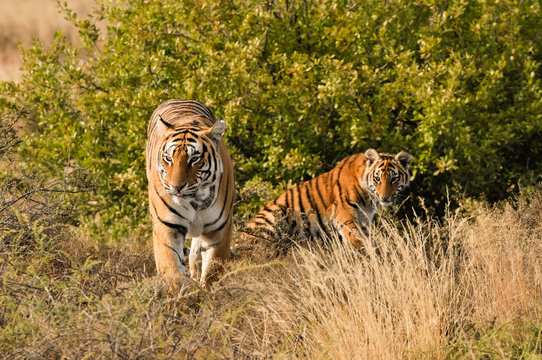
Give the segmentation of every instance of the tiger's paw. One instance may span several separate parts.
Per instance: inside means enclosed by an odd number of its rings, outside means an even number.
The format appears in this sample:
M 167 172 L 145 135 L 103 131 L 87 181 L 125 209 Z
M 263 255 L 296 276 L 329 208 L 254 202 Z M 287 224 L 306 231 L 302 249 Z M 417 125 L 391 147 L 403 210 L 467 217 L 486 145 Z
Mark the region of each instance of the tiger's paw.
M 193 291 L 198 288 L 198 283 L 194 281 L 187 276 L 183 275 L 178 275 L 174 276 L 165 276 L 161 277 L 161 281 L 163 286 L 164 294 L 170 297 L 175 297 L 180 294 L 186 294 Z

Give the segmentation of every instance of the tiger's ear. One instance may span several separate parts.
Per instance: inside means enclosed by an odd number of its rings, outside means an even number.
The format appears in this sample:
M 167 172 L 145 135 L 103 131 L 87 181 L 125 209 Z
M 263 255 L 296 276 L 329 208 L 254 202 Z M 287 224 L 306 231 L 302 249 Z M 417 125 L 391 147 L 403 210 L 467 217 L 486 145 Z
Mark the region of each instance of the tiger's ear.
M 375 149 L 369 148 L 365 153 L 366 160 L 367 166 L 370 166 L 375 162 L 380 159 L 380 157 L 378 153 Z
M 163 125 L 168 129 L 173 129 L 174 127 L 174 125 L 170 123 L 169 123 L 163 119 L 161 115 L 157 115 L 158 118 L 160 122 Z
M 395 157 L 395 159 L 399 161 L 403 167 L 407 170 L 409 169 L 409 165 L 412 158 L 412 156 L 408 153 L 404 151 L 400 151 Z
M 203 133 L 214 141 L 217 142 L 221 139 L 224 132 L 226 128 L 226 123 L 222 118 L 218 118 L 214 125 L 203 132 Z

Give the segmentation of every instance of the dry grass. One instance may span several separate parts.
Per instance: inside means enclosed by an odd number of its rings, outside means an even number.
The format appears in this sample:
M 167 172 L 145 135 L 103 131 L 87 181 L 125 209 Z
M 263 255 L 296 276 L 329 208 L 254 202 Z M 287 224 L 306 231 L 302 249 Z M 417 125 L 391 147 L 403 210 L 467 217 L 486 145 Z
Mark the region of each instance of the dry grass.
M 0 23 L 0 80 L 19 80 L 21 73 L 19 69 L 22 62 L 18 49 L 18 44 L 21 40 L 24 47 L 30 47 L 33 38 L 38 37 L 47 46 L 51 41 L 55 31 L 60 30 L 72 41 L 77 42 L 77 31 L 71 23 L 65 20 L 63 14 L 59 13 L 56 0 L 19 0 L 15 1 L 0 1 L 0 11 L 2 15 Z M 81 15 L 87 15 L 95 4 L 95 0 L 67 0 L 68 6 Z
M 383 219 L 362 252 L 334 241 L 325 250 L 318 246 L 293 250 L 288 256 L 262 263 L 234 259 L 221 279 L 209 293 L 194 288 L 174 298 L 168 297 L 154 277 L 154 270 L 147 239 L 132 239 L 123 244 L 100 245 L 77 231 L 65 233 L 51 242 L 39 236 L 21 252 L 3 253 L 0 306 L 0 351 L 7 358 L 265 358 L 279 357 L 320 359 L 487 358 L 519 358 L 542 353 L 542 258 L 542 193 L 537 193 L 528 201 L 524 199 L 495 208 L 481 206 L 471 215 L 449 214 L 443 223 L 418 219 L 398 225 L 390 219 Z
M 283 309 L 279 320 L 288 322 L 290 331 L 297 332 L 296 337 L 303 339 L 303 355 L 310 358 L 353 359 L 379 359 L 477 357 L 487 354 L 491 357 L 516 358 L 527 349 L 513 350 L 505 344 L 497 332 L 506 327 L 508 336 L 524 336 L 521 330 L 527 324 L 535 325 L 530 351 L 540 354 L 542 350 L 541 338 L 542 314 L 542 198 L 540 194 L 529 203 L 520 200 L 515 207 L 508 203 L 501 209 L 480 208 L 474 217 L 447 215 L 445 225 L 429 221 L 408 222 L 401 231 L 391 220 L 384 220 L 373 238 L 364 242 L 365 247 L 361 254 L 334 241 L 331 251 L 317 249 L 301 249 L 295 253 L 287 278 L 277 289 L 274 307 Z M 490 334 L 490 342 L 481 347 L 479 340 L 483 331 Z

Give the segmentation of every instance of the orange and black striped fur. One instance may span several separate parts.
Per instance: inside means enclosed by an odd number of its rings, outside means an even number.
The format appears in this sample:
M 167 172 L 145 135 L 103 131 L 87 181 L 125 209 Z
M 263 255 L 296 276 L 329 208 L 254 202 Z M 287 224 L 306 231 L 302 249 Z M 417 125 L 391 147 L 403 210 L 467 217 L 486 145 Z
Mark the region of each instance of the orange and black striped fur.
M 148 138 L 146 154 L 150 214 L 152 219 L 153 229 L 154 256 L 158 273 L 170 280 L 182 279 L 186 271 L 183 248 L 186 236 L 192 238 L 189 259 L 190 273 L 192 278 L 199 281 L 202 286 L 208 287 L 221 262 L 229 257 L 232 228 L 232 210 L 235 191 L 233 166 L 222 136 L 226 126 L 224 120 L 215 118 L 210 109 L 200 102 L 189 100 L 168 100 L 160 105 L 153 113 L 147 131 Z
M 289 234 L 298 234 L 303 232 L 313 238 L 330 238 L 335 231 L 344 240 L 355 246 L 361 246 L 361 236 L 368 236 L 368 228 L 379 206 L 389 206 L 395 201 L 399 193 L 407 187 L 410 181 L 409 166 L 411 155 L 403 151 L 397 154 L 378 153 L 373 149 L 369 149 L 363 154 L 356 154 L 342 160 L 334 169 L 315 178 L 298 185 L 287 191 L 263 207 L 246 226 L 268 239 L 274 235 L 277 220 L 276 215 L 283 217 L 289 227 Z M 254 241 L 254 237 L 245 237 L 248 241 Z

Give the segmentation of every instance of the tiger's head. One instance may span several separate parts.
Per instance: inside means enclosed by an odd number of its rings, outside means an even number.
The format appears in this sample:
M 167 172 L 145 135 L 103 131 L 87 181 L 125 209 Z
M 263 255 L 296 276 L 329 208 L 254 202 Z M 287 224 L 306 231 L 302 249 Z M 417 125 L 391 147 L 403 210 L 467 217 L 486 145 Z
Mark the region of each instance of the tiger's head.
M 409 153 L 402 151 L 395 155 L 384 153 L 379 153 L 373 149 L 369 149 L 365 152 L 366 164 L 366 168 L 364 174 L 364 184 L 374 200 L 379 204 L 385 206 L 391 206 L 397 198 L 399 193 L 405 189 L 410 184 L 409 165 L 412 157 Z
M 159 115 L 159 120 L 166 128 L 166 132 L 157 154 L 157 168 L 164 191 L 169 194 L 175 199 L 179 200 L 184 197 L 194 197 L 198 191 L 211 185 L 219 178 L 223 171 L 223 165 L 219 153 L 218 145 L 226 126 L 225 120 L 220 118 L 210 127 L 202 127 L 195 125 L 195 122 L 178 126 L 172 125 L 166 121 Z

